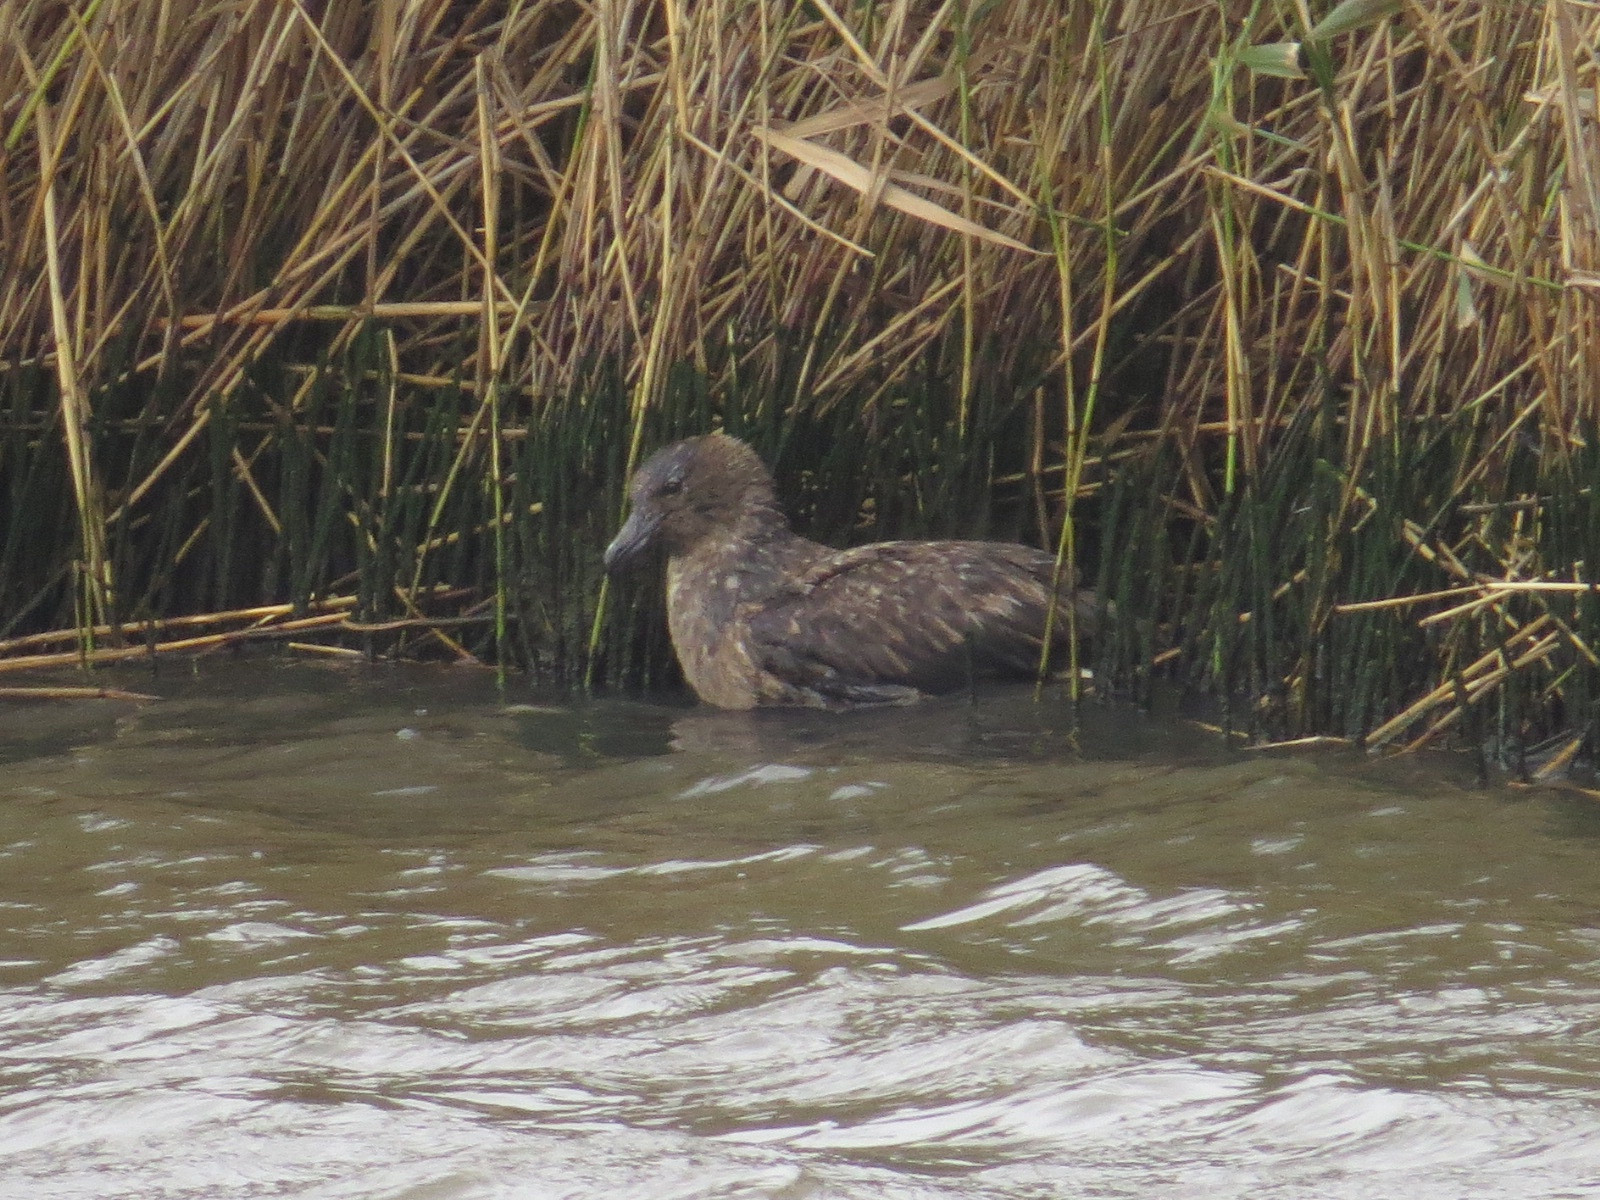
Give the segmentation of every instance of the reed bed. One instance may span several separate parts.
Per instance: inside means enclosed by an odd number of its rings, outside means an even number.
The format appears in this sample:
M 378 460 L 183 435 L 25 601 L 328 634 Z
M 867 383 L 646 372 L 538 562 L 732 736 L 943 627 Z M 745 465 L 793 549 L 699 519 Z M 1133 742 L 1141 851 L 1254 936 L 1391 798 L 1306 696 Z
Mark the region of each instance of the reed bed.
M 376 0 L 230 5 L 0 0 L 0 496 L 0 671 L 63 653 L 85 663 L 270 637 L 373 654 L 434 653 L 522 666 L 549 680 L 636 687 L 671 678 L 669 656 L 648 589 L 603 585 L 597 559 L 640 453 L 670 437 L 719 425 L 748 438 L 771 460 L 806 529 L 835 539 L 926 533 L 1025 537 L 1058 547 L 1115 605 L 1093 655 L 1100 690 L 1139 698 L 1165 673 L 1221 698 L 1234 725 L 1264 738 L 1332 733 L 1395 749 L 1455 737 L 1504 757 L 1565 765 L 1600 736 L 1599 596 L 1600 180 L 1595 103 L 1600 10 L 1580 0 L 1098 0 L 791 2 L 784 0 Z

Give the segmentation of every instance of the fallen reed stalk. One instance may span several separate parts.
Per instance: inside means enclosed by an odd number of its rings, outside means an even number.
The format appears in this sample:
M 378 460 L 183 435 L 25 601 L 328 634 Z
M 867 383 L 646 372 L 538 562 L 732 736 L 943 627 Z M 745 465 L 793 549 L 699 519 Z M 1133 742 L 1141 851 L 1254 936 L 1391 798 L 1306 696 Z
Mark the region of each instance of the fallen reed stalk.
M 38 701 L 49 700 L 111 699 L 135 702 L 145 702 L 158 700 L 156 695 L 115 688 L 84 686 L 57 686 L 0 686 L 0 700 Z

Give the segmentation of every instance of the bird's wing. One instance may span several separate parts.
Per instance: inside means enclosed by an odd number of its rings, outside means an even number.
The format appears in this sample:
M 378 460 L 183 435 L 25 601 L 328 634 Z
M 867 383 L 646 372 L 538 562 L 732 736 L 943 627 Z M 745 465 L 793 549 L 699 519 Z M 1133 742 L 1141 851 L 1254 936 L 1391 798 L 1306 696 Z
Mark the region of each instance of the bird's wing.
M 1053 559 L 1020 545 L 976 542 L 895 542 L 866 546 L 828 556 L 763 604 L 750 617 L 752 648 L 763 669 L 830 702 L 852 703 L 901 699 L 907 689 L 950 691 L 977 673 L 1027 674 L 1037 666 L 1049 606 Z M 1056 614 L 1053 638 L 1065 637 L 1067 617 L 1064 609 Z

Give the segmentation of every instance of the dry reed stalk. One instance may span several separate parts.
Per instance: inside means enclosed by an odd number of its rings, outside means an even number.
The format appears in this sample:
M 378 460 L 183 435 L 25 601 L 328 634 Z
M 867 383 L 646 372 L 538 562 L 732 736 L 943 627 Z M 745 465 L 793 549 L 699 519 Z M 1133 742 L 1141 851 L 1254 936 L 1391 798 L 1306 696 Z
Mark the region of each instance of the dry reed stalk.
M 178 616 L 150 622 L 129 622 L 116 627 L 100 626 L 91 631 L 96 640 L 113 635 L 129 638 L 165 634 L 173 630 L 231 622 L 245 623 L 253 627 L 294 616 L 295 609 L 291 604 L 259 606 L 240 610 Z M 20 651 L 57 642 L 76 640 L 76 631 L 62 630 L 23 636 L 0 641 L 0 660 L 10 659 Z M 315 610 L 347 612 L 356 606 L 353 597 L 337 597 L 313 604 Z
M 37 654 L 0 659 L 0 673 L 80 665 L 101 666 L 173 654 L 202 654 L 246 642 L 286 637 L 314 629 L 331 629 L 341 626 L 347 620 L 343 614 L 333 613 L 288 620 L 277 624 L 152 643 L 148 645 L 97 649 L 81 655 L 78 651 L 50 654 Z
M 0 700 L 26 700 L 30 701 L 47 700 L 99 699 L 110 699 L 141 702 L 159 700 L 158 696 L 115 688 L 62 686 L 0 686 Z
M 76 349 L 79 341 L 69 316 L 63 279 L 61 236 L 57 215 L 57 174 L 62 146 L 53 136 L 49 105 L 45 103 L 33 108 L 32 119 L 39 147 L 42 227 L 62 422 L 78 520 L 81 559 L 78 566 L 83 606 L 79 626 L 86 630 L 106 622 L 114 608 L 114 592 L 106 546 L 105 517 L 94 462 L 88 443 L 89 406 L 78 368 Z M 81 648 L 91 651 L 93 643 L 86 638 Z
M 333 658 L 353 662 L 366 662 L 367 656 L 360 651 L 344 647 L 294 641 L 290 641 L 284 644 L 284 649 L 316 657 Z
M 1460 718 L 1467 705 L 1480 700 L 1517 671 L 1531 664 L 1544 661 L 1562 640 L 1561 630 L 1545 633 L 1545 627 L 1552 622 L 1548 614 L 1542 614 L 1527 625 L 1518 629 L 1499 646 L 1483 655 L 1390 720 L 1373 730 L 1367 739 L 1368 746 L 1382 747 L 1430 711 L 1452 700 L 1457 701 L 1445 715 L 1434 722 L 1423 736 L 1412 744 L 1412 748 L 1423 744 Z M 1510 651 L 1521 642 L 1531 643 L 1530 648 L 1513 658 Z

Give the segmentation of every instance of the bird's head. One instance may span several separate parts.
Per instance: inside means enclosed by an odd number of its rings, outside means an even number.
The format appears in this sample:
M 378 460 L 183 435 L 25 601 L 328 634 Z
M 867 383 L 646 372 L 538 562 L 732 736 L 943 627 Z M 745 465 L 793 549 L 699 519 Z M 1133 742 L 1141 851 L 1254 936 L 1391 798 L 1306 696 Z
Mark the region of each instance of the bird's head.
M 742 441 L 723 434 L 712 434 L 679 441 L 656 452 L 637 470 L 630 485 L 631 514 L 604 554 L 607 571 L 620 570 L 658 546 L 670 556 L 686 554 L 705 539 L 782 521 L 770 472 L 751 448 Z

